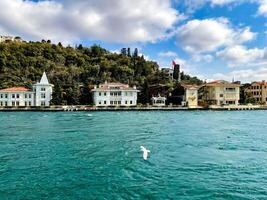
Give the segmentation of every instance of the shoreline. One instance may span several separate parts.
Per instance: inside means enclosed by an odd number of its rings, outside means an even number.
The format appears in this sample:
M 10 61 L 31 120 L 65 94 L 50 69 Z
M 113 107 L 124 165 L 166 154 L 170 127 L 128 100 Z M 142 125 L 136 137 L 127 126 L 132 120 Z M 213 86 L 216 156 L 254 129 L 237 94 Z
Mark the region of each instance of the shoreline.
M 81 106 L 52 106 L 50 107 L 26 107 L 0 108 L 0 112 L 91 112 L 112 111 L 243 111 L 248 110 L 246 111 L 259 110 L 267 110 L 267 106 L 241 106 L 221 107 L 211 107 L 207 108 L 199 107 L 195 108 L 181 107 L 170 107 L 172 106 L 166 107 L 154 107 L 150 106 L 144 107 L 103 107 Z

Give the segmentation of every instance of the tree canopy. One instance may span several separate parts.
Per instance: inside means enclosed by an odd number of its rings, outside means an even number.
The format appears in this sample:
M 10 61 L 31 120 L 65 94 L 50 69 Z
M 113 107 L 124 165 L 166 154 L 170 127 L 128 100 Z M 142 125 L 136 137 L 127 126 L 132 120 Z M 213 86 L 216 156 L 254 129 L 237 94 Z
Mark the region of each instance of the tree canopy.
M 64 48 L 61 43 L 55 45 L 48 41 L 42 40 L 42 42 L 8 42 L 0 43 L 0 88 L 19 86 L 23 86 L 30 87 L 39 80 L 43 72 L 46 71 L 50 82 L 54 84 L 53 103 L 58 105 L 63 104 L 92 104 L 92 98 L 90 92 L 94 84 L 99 84 L 106 81 L 126 83 L 131 85 L 135 85 L 141 90 L 139 103 L 148 103 L 150 97 L 146 96 L 152 94 L 148 92 L 150 85 L 162 84 L 166 88 L 173 89 L 175 82 L 161 71 L 157 63 L 152 61 L 146 61 L 143 56 L 138 56 L 137 48 L 132 56 L 130 50 L 125 48 L 122 54 L 112 53 L 97 45 L 89 47 L 84 47 L 80 45 L 74 48 L 69 46 Z M 180 78 L 186 78 L 186 82 L 201 83 L 201 81 L 195 77 L 191 79 L 189 75 L 184 75 Z

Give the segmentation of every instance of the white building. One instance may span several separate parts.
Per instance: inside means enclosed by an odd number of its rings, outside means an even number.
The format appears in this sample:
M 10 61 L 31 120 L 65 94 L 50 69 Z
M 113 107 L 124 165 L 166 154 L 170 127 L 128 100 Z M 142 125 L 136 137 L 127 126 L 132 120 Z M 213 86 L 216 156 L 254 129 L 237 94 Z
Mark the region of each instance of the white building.
M 44 72 L 40 82 L 37 83 L 33 85 L 33 90 L 23 87 L 16 87 L 8 88 L 0 90 L 0 107 L 20 107 L 41 106 L 50 106 L 50 101 L 52 98 L 52 87 L 53 85 L 49 83 L 45 72 Z
M 94 105 L 99 106 L 136 106 L 137 104 L 137 94 L 139 91 L 135 88 L 137 87 L 129 87 L 129 85 L 118 83 L 109 83 L 105 82 L 104 84 L 100 84 L 99 86 L 95 86 L 93 90 L 92 89 L 93 95 L 93 97 Z
M 171 68 L 161 68 L 161 71 L 166 75 L 172 78 L 173 78 L 173 71 L 175 71 Z
M 163 97 L 159 95 L 158 97 L 152 97 L 151 99 L 153 107 L 154 106 L 165 106 L 166 104 L 166 97 Z
M 22 42 L 23 41 L 20 37 L 6 36 L 0 36 L 0 43 L 10 41 Z

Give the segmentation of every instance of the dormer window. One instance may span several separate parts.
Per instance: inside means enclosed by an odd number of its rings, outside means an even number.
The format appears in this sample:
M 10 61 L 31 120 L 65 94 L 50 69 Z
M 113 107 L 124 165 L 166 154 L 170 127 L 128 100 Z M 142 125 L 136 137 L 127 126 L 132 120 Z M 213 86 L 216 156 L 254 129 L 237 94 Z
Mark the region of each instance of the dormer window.
M 41 91 L 46 91 L 46 88 L 41 88 Z

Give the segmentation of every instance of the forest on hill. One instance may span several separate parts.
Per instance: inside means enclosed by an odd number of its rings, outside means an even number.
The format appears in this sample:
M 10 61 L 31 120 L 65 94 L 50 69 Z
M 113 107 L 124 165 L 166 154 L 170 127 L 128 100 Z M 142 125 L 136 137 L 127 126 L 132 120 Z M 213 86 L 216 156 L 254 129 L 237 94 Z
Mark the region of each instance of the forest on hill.
M 111 82 L 119 82 L 137 86 L 140 91 L 139 96 L 139 103 L 145 104 L 150 102 L 151 96 L 159 93 L 166 95 L 181 85 L 162 72 L 156 62 L 145 60 L 143 56 L 139 56 L 136 49 L 132 55 L 130 49 L 125 53 L 112 53 L 96 44 L 90 47 L 84 47 L 80 45 L 76 47 L 64 47 L 61 43 L 53 44 L 49 41 L 44 41 L 39 42 L 6 42 L 0 43 L 0 89 L 9 87 L 22 86 L 30 87 L 39 80 L 43 72 L 46 71 L 49 81 L 54 85 L 53 100 L 53 104 L 58 105 L 64 104 L 73 105 L 84 104 L 82 105 L 92 104 L 92 96 L 90 92 L 94 85 L 102 83 L 106 81 Z M 191 77 L 182 73 L 181 78 L 183 83 L 198 84 L 203 83 L 196 77 Z

